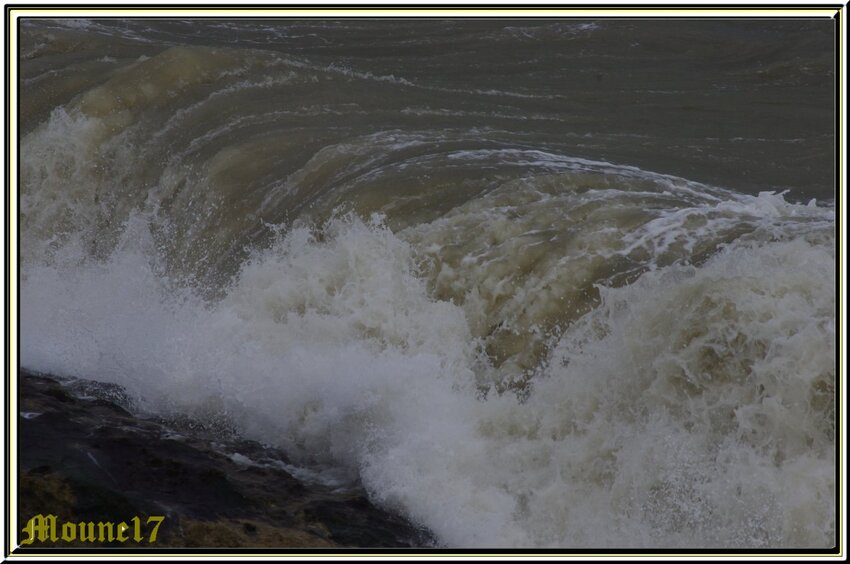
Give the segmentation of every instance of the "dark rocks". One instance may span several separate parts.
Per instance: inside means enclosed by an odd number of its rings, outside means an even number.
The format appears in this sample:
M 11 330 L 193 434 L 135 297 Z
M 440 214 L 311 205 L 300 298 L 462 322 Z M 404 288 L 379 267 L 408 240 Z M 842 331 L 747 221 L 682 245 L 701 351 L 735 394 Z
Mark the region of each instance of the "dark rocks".
M 164 516 L 155 547 L 284 547 L 409 547 L 431 545 L 428 533 L 370 503 L 362 490 L 354 486 L 343 491 L 297 479 L 284 469 L 289 462 L 281 451 L 233 436 L 222 438 L 222 432 L 210 432 L 201 425 L 136 417 L 129 412 L 129 399 L 120 387 L 73 379 L 60 379 L 22 371 L 20 380 L 19 449 L 19 519 L 23 527 L 34 515 L 57 515 L 57 522 L 128 522 L 132 517 Z M 61 540 L 28 546 L 116 546 L 108 542 L 69 542 Z M 153 548 L 146 539 L 141 542 L 124 542 L 120 548 Z

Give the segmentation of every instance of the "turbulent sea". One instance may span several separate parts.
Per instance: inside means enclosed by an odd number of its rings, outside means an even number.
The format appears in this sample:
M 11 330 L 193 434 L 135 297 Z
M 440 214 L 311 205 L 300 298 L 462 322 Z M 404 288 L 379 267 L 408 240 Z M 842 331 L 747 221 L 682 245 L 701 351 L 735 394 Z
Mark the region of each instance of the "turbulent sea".
M 341 487 L 361 484 L 375 503 L 426 528 L 446 547 L 730 547 L 831 547 L 835 541 L 835 94 L 834 21 L 656 20 L 30 20 L 20 29 L 20 342 L 22 367 L 122 385 L 135 399 L 138 412 L 224 422 L 243 436 L 283 449 L 309 478 Z

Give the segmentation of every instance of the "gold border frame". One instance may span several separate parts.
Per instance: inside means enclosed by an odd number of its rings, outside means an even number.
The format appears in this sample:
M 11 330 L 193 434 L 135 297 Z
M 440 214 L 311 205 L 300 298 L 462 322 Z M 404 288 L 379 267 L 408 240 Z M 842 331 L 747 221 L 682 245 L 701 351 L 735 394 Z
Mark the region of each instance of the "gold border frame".
M 821 18 L 838 20 L 836 84 L 837 156 L 838 251 L 836 275 L 839 283 L 838 318 L 838 419 L 837 491 L 839 495 L 837 538 L 837 551 L 832 553 L 796 551 L 787 553 L 767 551 L 683 551 L 678 553 L 634 551 L 631 559 L 669 560 L 685 557 L 724 558 L 757 557 L 761 559 L 844 559 L 846 538 L 846 340 L 842 338 L 846 333 L 846 264 L 844 252 L 847 239 L 846 222 L 846 88 L 847 20 L 845 6 L 824 4 L 807 7 L 733 6 L 616 6 L 580 7 L 540 6 L 527 8 L 474 6 L 392 7 L 322 6 L 293 8 L 254 6 L 247 8 L 222 7 L 200 8 L 191 5 L 114 8 L 99 6 L 48 6 L 16 5 L 6 6 L 6 108 L 8 117 L 6 137 L 6 200 L 8 207 L 4 211 L 6 246 L 6 368 L 7 372 L 5 416 L 1 422 L 7 437 L 3 478 L 8 496 L 5 504 L 3 533 L 6 537 L 3 557 L 14 560 L 51 558 L 94 560 L 121 558 L 135 560 L 169 558 L 214 560 L 244 558 L 267 560 L 286 558 L 299 559 L 439 559 L 448 558 L 504 560 L 522 557 L 545 560 L 582 558 L 606 559 L 630 557 L 627 551 L 560 552 L 556 550 L 498 551 L 379 551 L 359 550 L 355 552 L 310 550 L 252 553 L 249 548 L 244 555 L 239 553 L 144 551 L 129 554 L 125 551 L 66 552 L 56 549 L 15 553 L 19 546 L 13 542 L 19 530 L 16 512 L 9 510 L 17 507 L 17 469 L 13 459 L 17 451 L 17 365 L 18 290 L 17 175 L 18 141 L 17 105 L 18 99 L 17 20 L 26 17 L 223 17 L 350 18 L 354 17 L 397 18 L 437 17 L 462 19 L 475 17 L 596 18 Z

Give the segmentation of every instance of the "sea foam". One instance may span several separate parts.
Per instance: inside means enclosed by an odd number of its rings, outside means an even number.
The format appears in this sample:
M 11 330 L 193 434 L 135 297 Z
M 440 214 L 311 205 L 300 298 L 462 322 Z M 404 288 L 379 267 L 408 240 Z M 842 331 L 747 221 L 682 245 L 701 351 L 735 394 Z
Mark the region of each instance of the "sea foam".
M 509 392 L 482 394 L 482 374 L 492 369 L 460 306 L 431 298 L 414 248 L 378 222 L 346 217 L 333 219 L 321 232 L 305 227 L 291 229 L 268 250 L 254 253 L 219 301 L 211 302 L 167 282 L 160 273 L 143 217 L 128 222 L 121 242 L 107 261 L 86 260 L 26 266 L 22 285 L 21 364 L 36 370 L 89 377 L 123 385 L 135 396 L 141 409 L 161 414 L 186 413 L 200 418 L 225 415 L 243 435 L 285 448 L 300 465 L 334 465 L 362 481 L 374 499 L 434 531 L 445 545 L 485 547 L 826 546 L 833 531 L 834 349 L 834 257 L 829 245 L 801 240 L 731 245 L 700 267 L 673 265 L 647 273 L 630 286 L 601 289 L 601 304 L 570 327 L 552 349 L 524 399 Z

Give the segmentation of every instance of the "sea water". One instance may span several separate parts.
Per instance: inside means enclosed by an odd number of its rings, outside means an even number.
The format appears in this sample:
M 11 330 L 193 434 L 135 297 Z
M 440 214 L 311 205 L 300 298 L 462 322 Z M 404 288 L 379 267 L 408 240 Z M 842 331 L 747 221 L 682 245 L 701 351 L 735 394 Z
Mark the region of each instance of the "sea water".
M 21 363 L 25 368 L 121 384 L 145 413 L 225 419 L 242 435 L 283 449 L 310 475 L 363 484 L 373 501 L 432 531 L 443 547 L 637 547 L 830 547 L 835 539 L 835 193 L 834 28 L 831 21 L 471 20 L 174 20 L 24 20 L 20 30 L 20 123 Z

